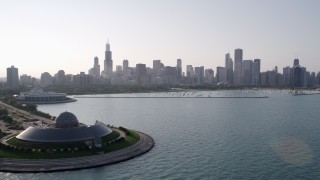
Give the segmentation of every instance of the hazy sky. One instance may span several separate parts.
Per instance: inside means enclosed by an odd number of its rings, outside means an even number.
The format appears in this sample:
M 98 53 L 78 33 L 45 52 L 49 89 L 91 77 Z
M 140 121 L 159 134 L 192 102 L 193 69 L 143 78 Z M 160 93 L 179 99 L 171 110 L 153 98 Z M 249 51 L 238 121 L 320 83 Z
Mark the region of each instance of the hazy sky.
M 62 68 L 68 74 L 76 74 L 82 71 L 87 72 L 93 65 L 93 58 L 98 55 L 100 65 L 103 69 L 105 45 L 109 38 L 113 55 L 114 66 L 121 65 L 124 58 L 129 59 L 129 66 L 134 66 L 138 63 L 144 63 L 151 68 L 153 59 L 160 59 L 166 66 L 176 66 L 176 59 L 181 58 L 184 72 L 187 64 L 198 66 L 203 65 L 207 68 L 213 68 L 216 72 L 216 66 L 224 66 L 224 55 L 229 52 L 234 56 L 234 49 L 241 47 L 244 51 L 244 59 L 260 58 L 262 62 L 262 70 L 272 70 L 277 64 L 281 73 L 283 67 L 288 65 L 292 66 L 294 57 L 299 57 L 301 65 L 305 66 L 310 71 L 320 71 L 320 0 L 314 0 L 112 0 L 9 0 L 0 0 L 0 77 L 6 77 L 6 68 L 13 65 L 19 68 L 19 75 L 24 74 L 40 77 L 41 73 L 46 71 L 53 75 Z

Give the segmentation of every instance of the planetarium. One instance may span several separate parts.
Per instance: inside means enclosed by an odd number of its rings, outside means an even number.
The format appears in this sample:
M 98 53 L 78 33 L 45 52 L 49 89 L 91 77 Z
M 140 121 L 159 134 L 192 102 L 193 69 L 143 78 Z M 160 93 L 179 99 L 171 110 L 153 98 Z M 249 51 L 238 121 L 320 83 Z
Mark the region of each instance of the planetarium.
M 79 123 L 77 117 L 73 113 L 67 112 L 63 112 L 56 118 L 55 123 L 45 128 L 39 127 L 29 127 L 18 135 L 16 138 L 22 141 L 32 142 L 37 143 L 63 143 L 80 142 L 82 141 L 89 145 L 93 145 L 97 147 L 101 147 L 102 137 L 106 136 L 112 132 L 112 129 L 111 129 L 101 122 L 96 121 L 95 125 L 88 126 L 83 124 Z

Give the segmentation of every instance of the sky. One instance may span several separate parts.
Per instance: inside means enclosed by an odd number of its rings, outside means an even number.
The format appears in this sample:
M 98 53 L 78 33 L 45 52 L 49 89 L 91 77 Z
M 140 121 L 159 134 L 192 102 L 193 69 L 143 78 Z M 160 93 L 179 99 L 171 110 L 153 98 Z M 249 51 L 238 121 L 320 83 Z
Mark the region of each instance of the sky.
M 105 45 L 108 41 L 111 47 L 114 70 L 116 65 L 122 65 L 123 59 L 129 59 L 129 67 L 134 67 L 138 63 L 143 63 L 152 68 L 152 60 L 160 59 L 167 66 L 176 66 L 176 59 L 182 59 L 183 71 L 187 65 L 211 67 L 215 72 L 217 66 L 224 66 L 224 60 L 225 54 L 230 52 L 234 60 L 234 49 L 239 48 L 243 49 L 244 60 L 258 58 L 262 60 L 261 71 L 272 70 L 276 65 L 281 71 L 284 66 L 292 66 L 294 58 L 300 58 L 300 65 L 307 67 L 307 71 L 320 72 L 320 19 L 320 0 L 160 0 L 53 0 L 0 0 L 0 77 L 6 77 L 6 68 L 13 65 L 19 69 L 19 75 L 26 74 L 39 78 L 42 72 L 49 72 L 52 76 L 60 70 L 64 70 L 66 74 L 77 74 L 81 72 L 87 72 L 93 66 L 94 56 L 98 56 L 101 69 L 103 69 Z

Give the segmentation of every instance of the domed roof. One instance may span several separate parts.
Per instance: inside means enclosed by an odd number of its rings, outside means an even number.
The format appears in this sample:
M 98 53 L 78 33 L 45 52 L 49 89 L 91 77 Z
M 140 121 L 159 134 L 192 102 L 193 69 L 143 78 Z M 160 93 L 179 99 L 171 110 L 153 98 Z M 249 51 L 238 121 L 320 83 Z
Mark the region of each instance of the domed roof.
M 58 128 L 69 128 L 78 127 L 78 120 L 76 116 L 72 113 L 68 112 L 64 112 L 62 113 L 56 118 L 55 123 L 55 127 Z

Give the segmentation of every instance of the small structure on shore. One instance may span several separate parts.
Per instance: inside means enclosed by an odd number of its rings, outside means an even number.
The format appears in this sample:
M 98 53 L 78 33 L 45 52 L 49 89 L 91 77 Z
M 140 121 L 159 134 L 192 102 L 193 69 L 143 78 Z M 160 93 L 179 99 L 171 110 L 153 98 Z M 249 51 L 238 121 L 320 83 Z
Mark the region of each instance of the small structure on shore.
M 16 95 L 15 97 L 17 100 L 17 101 L 28 104 L 44 104 L 59 103 L 63 103 L 76 101 L 77 100 L 67 97 L 68 96 L 64 93 L 46 92 L 45 92 L 40 88 L 35 88 L 30 91 L 26 92 L 21 92 L 20 95 Z

